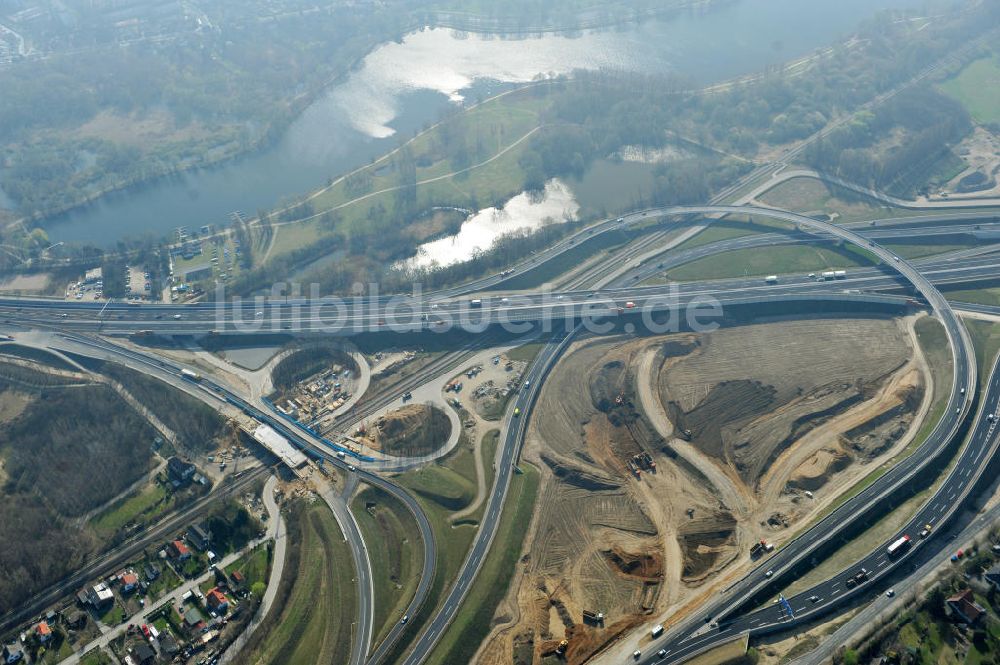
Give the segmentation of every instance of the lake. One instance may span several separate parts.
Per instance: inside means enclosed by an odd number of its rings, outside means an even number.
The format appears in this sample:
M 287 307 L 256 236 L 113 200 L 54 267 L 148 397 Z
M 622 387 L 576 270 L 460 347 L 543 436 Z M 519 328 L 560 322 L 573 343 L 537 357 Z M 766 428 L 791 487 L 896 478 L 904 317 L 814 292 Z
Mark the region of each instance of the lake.
M 685 13 L 666 20 L 654 20 L 571 36 L 552 34 L 516 39 L 438 29 L 415 31 L 399 42 L 386 43 L 368 54 L 358 69 L 332 87 L 300 115 L 278 140 L 262 150 L 212 168 L 193 171 L 106 196 L 93 204 L 44 222 L 52 241 L 88 241 L 108 246 L 123 238 L 151 233 L 161 237 L 178 226 L 225 225 L 234 209 L 251 215 L 323 185 L 330 178 L 365 164 L 440 117 L 450 106 L 496 93 L 539 76 L 563 75 L 577 69 L 613 68 L 632 71 L 677 73 L 703 85 L 750 73 L 796 58 L 847 36 L 864 20 L 887 8 L 918 8 L 925 0 L 739 0 L 708 11 Z

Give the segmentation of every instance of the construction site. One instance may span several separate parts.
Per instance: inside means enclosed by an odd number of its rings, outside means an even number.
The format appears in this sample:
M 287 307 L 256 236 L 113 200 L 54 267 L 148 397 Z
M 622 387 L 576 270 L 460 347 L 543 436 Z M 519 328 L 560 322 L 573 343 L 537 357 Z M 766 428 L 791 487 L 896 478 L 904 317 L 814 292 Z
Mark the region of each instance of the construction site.
M 541 494 L 528 533 L 531 550 L 524 552 L 513 584 L 495 619 L 495 629 L 479 653 L 483 664 L 515 663 L 582 662 L 631 627 L 669 615 L 672 622 L 684 617 L 691 606 L 738 578 L 838 497 L 839 493 L 909 442 L 929 405 L 929 373 L 913 332 L 913 320 L 883 318 L 783 320 L 722 328 L 710 333 L 586 338 L 574 344 L 547 379 L 526 439 L 525 457 L 543 469 Z M 748 347 L 759 351 L 750 357 L 740 351 Z

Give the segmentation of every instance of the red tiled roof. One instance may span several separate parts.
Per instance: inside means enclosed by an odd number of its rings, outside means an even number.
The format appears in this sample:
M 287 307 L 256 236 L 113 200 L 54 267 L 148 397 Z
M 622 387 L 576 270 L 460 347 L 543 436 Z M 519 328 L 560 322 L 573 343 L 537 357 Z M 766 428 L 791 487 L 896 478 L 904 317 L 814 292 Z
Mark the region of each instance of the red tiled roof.
M 178 555 L 186 554 L 189 550 L 184 544 L 184 543 L 179 540 L 176 540 L 172 542 L 174 548 Z
M 973 622 L 977 621 L 986 611 L 974 601 L 974 595 L 972 589 L 967 589 L 947 599 L 947 602 L 967 619 Z
M 210 606 L 219 606 L 224 604 L 228 604 L 228 601 L 224 594 L 216 588 L 212 588 L 206 595 L 207 601 Z
M 47 635 L 51 635 L 51 629 L 46 621 L 41 621 L 36 627 L 36 633 L 41 636 Z

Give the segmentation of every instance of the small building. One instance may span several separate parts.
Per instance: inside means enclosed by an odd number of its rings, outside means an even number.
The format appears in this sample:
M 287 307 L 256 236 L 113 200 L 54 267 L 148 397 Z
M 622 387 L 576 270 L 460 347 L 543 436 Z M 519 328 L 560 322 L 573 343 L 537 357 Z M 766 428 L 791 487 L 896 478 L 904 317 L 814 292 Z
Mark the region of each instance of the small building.
M 160 572 L 159 568 L 155 565 L 151 563 L 147 563 L 143 569 L 144 576 L 147 582 L 153 582 L 160 576 Z
M 209 609 L 220 615 L 225 614 L 228 610 L 229 606 L 229 602 L 225 595 L 216 587 L 211 589 L 206 595 L 206 604 Z
M 175 638 L 168 632 L 164 632 L 158 640 L 162 652 L 166 653 L 169 657 L 173 658 L 179 651 L 179 646 Z
M 83 280 L 83 284 L 89 285 L 90 284 L 95 284 L 103 281 L 103 271 L 101 267 L 96 267 L 85 272 Z
M 34 628 L 34 633 L 40 644 L 47 644 L 52 638 L 52 630 L 47 621 L 40 621 Z
M 995 565 L 986 572 L 985 575 L 986 580 L 997 589 L 1000 590 L 1000 564 Z
M 2 652 L 3 663 L 10 665 L 19 662 L 23 659 L 23 652 L 19 646 L 15 642 L 15 644 L 4 645 Z
M 79 629 L 85 626 L 87 622 L 87 613 L 78 610 L 76 610 L 66 615 L 66 625 L 72 629 Z
M 152 665 L 156 660 L 156 653 L 150 646 L 144 643 L 140 643 L 131 651 L 132 660 L 138 665 Z
M 188 483 L 197 469 L 193 464 L 178 457 L 173 456 L 168 459 L 167 466 L 168 475 L 171 481 L 177 486 Z
M 173 540 L 168 546 L 168 551 L 171 556 L 179 561 L 184 561 L 190 558 L 191 556 L 190 550 L 185 546 L 183 542 L 179 540 Z
M 187 539 L 197 550 L 204 551 L 209 547 L 211 540 L 211 535 L 209 531 L 200 524 L 194 524 L 187 530 Z
M 114 596 L 111 590 L 102 582 L 92 587 L 88 593 L 88 598 L 89 602 L 94 608 L 99 610 L 109 606 L 114 602 Z
M 196 628 L 204 622 L 204 619 L 202 615 L 196 607 L 190 607 L 184 614 L 184 623 L 189 628 Z
M 122 586 L 121 591 L 124 593 L 132 593 L 138 588 L 139 582 L 138 575 L 131 569 L 122 574 L 119 578 Z
M 232 572 L 229 576 L 230 582 L 233 587 L 238 590 L 244 587 L 246 581 L 244 575 L 239 571 L 237 570 Z
M 948 598 L 946 603 L 954 618 L 966 624 L 972 625 L 978 622 L 986 612 L 984 608 L 974 601 L 974 594 L 971 589 L 967 589 Z

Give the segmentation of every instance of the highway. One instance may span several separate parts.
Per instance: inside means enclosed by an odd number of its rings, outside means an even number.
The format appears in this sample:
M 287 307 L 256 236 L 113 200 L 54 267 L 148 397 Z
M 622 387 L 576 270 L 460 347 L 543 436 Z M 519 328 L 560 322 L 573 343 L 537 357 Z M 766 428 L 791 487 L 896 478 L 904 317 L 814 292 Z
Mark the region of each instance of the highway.
M 901 567 L 907 566 L 913 554 L 936 538 L 976 484 L 986 467 L 986 462 L 995 454 L 1000 436 L 997 425 L 1000 414 L 1000 358 L 999 356 L 986 386 L 984 399 L 966 444 L 955 466 L 932 497 L 928 499 L 904 527 L 869 554 L 824 582 L 788 598 L 788 607 L 775 603 L 729 620 L 720 620 L 707 631 L 654 643 L 642 663 L 680 662 L 741 634 L 761 635 L 786 630 L 796 625 L 815 620 L 856 597 L 868 595 L 879 579 L 892 575 Z M 886 553 L 891 542 L 908 535 L 911 544 L 894 557 Z M 867 570 L 867 580 L 857 584 L 849 584 L 849 580 L 857 576 L 861 569 Z M 663 648 L 667 653 L 662 658 L 654 652 Z M 919 535 L 928 525 L 929 533 L 923 538 Z M 761 567 L 772 568 L 773 561 L 767 561 Z M 761 577 L 766 586 L 774 581 Z M 740 605 L 732 604 L 730 611 L 738 610 Z
M 870 504 L 896 490 L 933 459 L 951 439 L 968 410 L 976 369 L 965 329 L 923 272 L 952 279 L 996 273 L 989 259 L 968 259 L 958 267 L 950 262 L 928 262 L 919 269 L 852 230 L 785 211 L 747 206 L 692 206 L 641 211 L 603 224 L 605 231 L 623 224 L 637 224 L 662 216 L 748 214 L 786 220 L 826 237 L 834 236 L 875 254 L 884 265 L 879 269 L 853 271 L 849 279 L 823 282 L 800 275 L 770 286 L 759 279 L 727 280 L 684 285 L 684 298 L 713 294 L 723 303 L 877 300 L 881 297 L 859 292 L 877 283 L 888 289 L 909 283 L 943 322 L 955 360 L 954 384 L 947 411 L 920 451 L 782 550 L 767 564 L 775 570 L 774 582 L 828 538 L 834 537 Z M 0 305 L 20 322 L 57 327 L 95 326 L 95 314 L 100 314 L 103 332 L 122 331 L 145 325 L 165 334 L 178 331 L 207 333 L 218 325 L 221 313 L 226 331 L 233 315 L 241 317 L 258 305 L 237 303 L 194 306 L 151 306 L 107 305 L 102 313 L 91 304 L 4 299 Z M 530 389 L 519 392 L 516 402 L 523 416 L 508 425 L 499 457 L 497 478 L 472 549 L 442 607 L 418 639 L 405 662 L 418 664 L 431 650 L 460 605 L 491 544 L 531 409 L 545 374 L 572 336 L 548 343 L 528 374 Z M 525 302 L 493 297 L 478 307 L 463 299 L 416 300 L 420 312 L 442 311 L 460 316 L 507 317 L 512 321 L 534 321 L 556 312 L 572 321 L 594 310 L 597 316 L 616 314 L 627 292 L 641 308 L 674 307 L 682 300 L 668 285 L 619 290 L 526 296 Z M 216 384 L 208 383 L 205 388 L 275 428 L 303 447 L 341 467 L 345 466 L 321 445 Z M 687 653 L 730 636 L 740 625 L 735 623 L 704 632 L 703 622 L 682 624 L 667 637 L 678 649 L 675 654 Z M 755 572 L 734 587 L 707 612 L 717 619 L 725 614 L 721 607 L 737 608 L 767 585 Z M 381 297 L 360 302 L 369 307 L 350 314 L 351 329 L 370 327 L 374 317 L 386 316 L 392 299 Z M 315 322 L 318 318 L 311 301 L 288 301 L 275 305 L 284 322 Z M 420 529 L 427 529 L 422 584 L 410 608 L 417 611 L 434 575 L 433 538 L 426 523 Z M 359 477 L 391 492 L 411 508 L 420 524 L 420 510 L 411 497 L 391 483 L 360 468 Z M 139 357 L 161 371 L 177 374 L 180 368 L 107 343 L 91 342 L 116 353 Z M 353 548 L 364 548 L 359 534 L 347 534 Z M 387 643 L 391 644 L 404 627 L 396 626 Z M 363 612 L 371 613 L 370 601 L 362 600 Z M 360 549 L 354 552 L 356 560 L 368 558 Z M 431 321 L 420 321 L 413 329 L 424 329 Z M 830 606 L 840 601 L 828 593 Z M 370 624 L 358 632 L 372 631 Z M 886 303 L 900 298 L 883 297 Z

